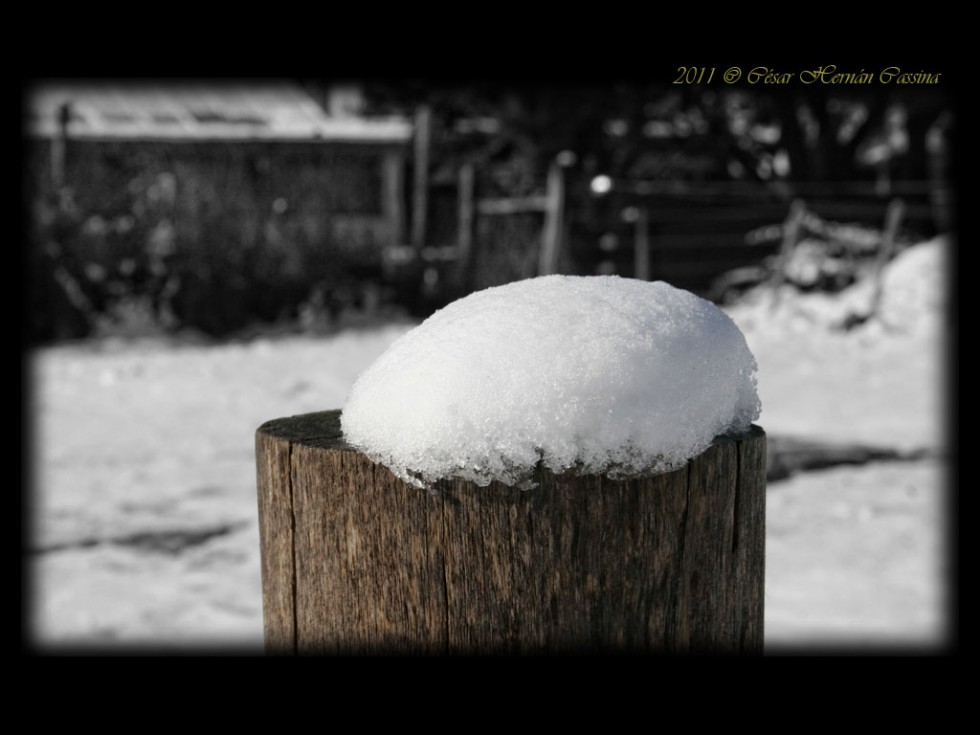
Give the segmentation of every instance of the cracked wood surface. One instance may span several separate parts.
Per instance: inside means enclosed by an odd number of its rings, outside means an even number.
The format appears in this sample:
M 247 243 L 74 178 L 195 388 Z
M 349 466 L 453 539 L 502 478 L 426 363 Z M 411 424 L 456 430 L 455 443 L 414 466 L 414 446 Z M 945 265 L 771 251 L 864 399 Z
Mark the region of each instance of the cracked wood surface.
M 270 653 L 441 655 L 596 653 L 762 653 L 763 637 L 766 437 L 758 426 L 743 435 L 719 437 L 707 451 L 676 472 L 621 480 L 539 470 L 537 487 L 527 492 L 496 483 L 484 488 L 459 480 L 441 481 L 433 494 L 407 484 L 342 441 L 338 410 L 273 420 L 258 428 L 256 437 L 266 650 Z

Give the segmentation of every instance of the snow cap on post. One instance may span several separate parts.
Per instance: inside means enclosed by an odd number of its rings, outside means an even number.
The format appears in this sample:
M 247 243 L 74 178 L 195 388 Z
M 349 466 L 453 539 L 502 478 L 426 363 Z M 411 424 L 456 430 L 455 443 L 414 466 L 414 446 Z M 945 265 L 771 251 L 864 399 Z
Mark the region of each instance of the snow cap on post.
M 482 290 L 450 304 L 401 337 L 357 379 L 344 406 L 341 420 L 345 441 L 418 487 L 453 476 L 487 486 L 493 480 L 529 488 L 538 462 L 556 474 L 569 469 L 618 477 L 675 470 L 705 450 L 719 434 L 745 432 L 760 414 L 755 361 L 740 330 L 726 314 L 710 302 L 668 284 L 609 276 L 587 277 L 552 275 Z

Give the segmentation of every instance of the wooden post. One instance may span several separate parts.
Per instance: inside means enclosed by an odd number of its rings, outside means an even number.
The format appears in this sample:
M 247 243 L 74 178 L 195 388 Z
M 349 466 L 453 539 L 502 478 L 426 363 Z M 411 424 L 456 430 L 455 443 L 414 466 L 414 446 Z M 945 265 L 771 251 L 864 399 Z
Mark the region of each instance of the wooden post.
M 802 200 L 797 199 L 792 202 L 789 213 L 783 227 L 783 238 L 771 282 L 772 299 L 770 305 L 770 311 L 776 311 L 781 295 L 781 288 L 786 279 L 786 272 L 794 249 L 800 238 L 804 218 L 806 214 L 806 206 Z
M 893 199 L 886 210 L 882 240 L 879 246 L 871 277 L 873 282 L 873 291 L 867 309 L 863 311 L 853 311 L 845 316 L 838 326 L 840 330 L 848 331 L 860 326 L 878 316 L 883 295 L 885 267 L 894 256 L 896 245 L 897 232 L 904 214 L 904 202 L 900 199 Z M 891 327 L 882 320 L 882 324 L 887 328 Z
M 549 167 L 545 208 L 545 220 L 543 229 L 538 274 L 543 275 L 554 274 L 557 270 L 560 253 L 563 224 L 564 196 L 564 179 L 563 170 L 558 162 L 554 161 Z
M 418 250 L 425 245 L 427 222 L 428 192 L 428 175 L 431 117 L 430 108 L 426 105 L 421 105 L 416 109 L 415 118 L 413 198 L 413 204 L 411 234 L 411 244 Z
M 402 245 L 404 241 L 404 221 L 403 188 L 405 161 L 405 155 L 401 149 L 391 148 L 384 153 L 382 160 L 382 209 L 385 220 L 389 223 L 390 235 L 388 245 Z
M 51 144 L 51 170 L 53 191 L 58 191 L 66 185 L 66 159 L 67 143 L 69 135 L 69 125 L 71 118 L 71 103 L 66 102 L 58 107 L 56 129 Z
M 873 279 L 874 286 L 869 311 L 869 318 L 875 317 L 879 309 L 883 293 L 885 268 L 893 258 L 895 254 L 897 233 L 905 211 L 904 202 L 900 199 L 894 199 L 889 204 L 886 212 L 881 244 L 880 244 L 874 266 Z
M 474 256 L 473 249 L 475 207 L 474 194 L 475 171 L 473 162 L 466 162 L 460 167 L 458 175 L 458 266 L 458 280 L 461 290 L 466 291 L 470 284 L 471 265 Z
M 635 223 L 634 268 L 634 278 L 641 280 L 648 281 L 650 277 L 650 253 L 649 230 L 648 213 L 646 208 L 641 206 L 637 210 L 637 219 Z
M 339 410 L 272 420 L 258 428 L 256 440 L 266 650 L 276 654 L 407 654 L 434 655 L 580 653 L 762 653 L 763 636 L 766 440 L 758 426 L 741 436 L 719 437 L 708 450 L 676 472 L 623 480 L 539 471 L 538 487 L 525 491 L 497 483 L 482 488 L 461 480 L 441 481 L 432 493 L 408 485 L 342 441 Z

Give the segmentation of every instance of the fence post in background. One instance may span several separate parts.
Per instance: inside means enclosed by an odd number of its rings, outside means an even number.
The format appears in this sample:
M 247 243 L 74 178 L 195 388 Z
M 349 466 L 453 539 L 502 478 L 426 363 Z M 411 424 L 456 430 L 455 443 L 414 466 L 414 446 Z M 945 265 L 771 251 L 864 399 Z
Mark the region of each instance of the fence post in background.
M 56 128 L 51 144 L 51 171 L 53 191 L 58 192 L 66 183 L 66 153 L 69 134 L 68 129 L 71 118 L 71 103 L 66 102 L 58 107 L 57 112 Z
M 792 202 L 788 216 L 783 225 L 783 237 L 778 257 L 770 282 L 772 293 L 770 311 L 776 311 L 781 295 L 781 288 L 786 279 L 786 274 L 792 254 L 799 240 L 802 229 L 803 220 L 806 214 L 806 205 L 801 199 L 797 199 Z
M 458 255 L 457 264 L 458 284 L 461 291 L 468 291 L 471 284 L 471 271 L 474 254 L 473 250 L 475 206 L 474 197 L 475 168 L 473 162 L 466 162 L 461 165 L 458 174 L 458 232 L 457 241 Z
M 388 150 L 382 158 L 382 208 L 383 214 L 390 227 L 390 235 L 388 245 L 398 246 L 404 244 L 404 210 L 403 201 L 405 156 L 401 150 Z
M 637 208 L 636 220 L 634 224 L 634 278 L 645 281 L 650 280 L 650 251 L 649 228 L 649 215 L 646 207 L 641 206 Z
M 939 233 L 947 233 L 955 227 L 953 215 L 954 199 L 951 183 L 951 136 L 954 119 L 952 112 L 948 110 L 941 113 L 928 129 L 926 136 L 926 142 L 929 200 L 933 215 L 933 220 Z
M 541 469 L 537 487 L 525 491 L 495 482 L 484 488 L 462 480 L 441 481 L 431 492 L 409 485 L 343 441 L 339 410 L 272 420 L 257 429 L 256 446 L 266 651 L 275 654 L 373 654 L 712 653 L 761 654 L 763 646 L 765 539 L 766 437 L 758 426 L 743 435 L 720 437 L 703 453 L 675 472 L 617 480 L 601 475 L 556 474 Z
M 414 156 L 413 201 L 411 236 L 411 245 L 418 250 L 425 245 L 427 222 L 428 194 L 428 176 L 431 118 L 430 108 L 426 105 L 419 105 L 415 113 Z
M 877 314 L 882 297 L 885 266 L 891 261 L 895 254 L 897 233 L 905 211 L 904 202 L 900 199 L 894 199 L 889 203 L 885 216 L 885 220 L 882 237 L 874 267 L 874 288 L 870 304 L 868 318 L 872 318 Z
M 889 203 L 885 216 L 885 221 L 882 234 L 871 276 L 873 289 L 867 309 L 863 311 L 852 311 L 840 323 L 838 327 L 845 331 L 851 330 L 870 321 L 878 315 L 884 288 L 884 274 L 886 266 L 895 255 L 897 233 L 905 211 L 904 202 L 900 199 L 894 199 Z
M 538 275 L 550 275 L 557 271 L 560 254 L 563 226 L 564 202 L 564 177 L 563 168 L 556 159 L 549 167 L 545 200 L 545 218 L 542 236 Z

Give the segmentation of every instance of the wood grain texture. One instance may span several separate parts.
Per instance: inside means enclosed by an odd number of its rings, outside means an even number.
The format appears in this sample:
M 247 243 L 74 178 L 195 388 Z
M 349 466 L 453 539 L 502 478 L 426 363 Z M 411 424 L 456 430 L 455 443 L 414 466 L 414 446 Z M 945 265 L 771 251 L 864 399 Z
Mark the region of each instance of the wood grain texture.
M 293 445 L 260 431 L 256 436 L 258 506 L 263 588 L 264 634 L 267 648 L 270 652 L 295 653 L 294 587 L 295 583 L 293 541 L 293 515 L 290 453 Z
M 762 653 L 763 633 L 766 434 L 756 426 L 743 436 L 718 438 L 707 451 L 676 472 L 621 480 L 595 475 L 555 474 L 540 468 L 537 487 L 526 492 L 494 482 L 485 489 L 461 480 L 442 480 L 431 493 L 410 486 L 342 441 L 338 410 L 269 421 L 256 432 L 266 647 L 269 652 L 310 654 L 465 655 L 584 653 Z

